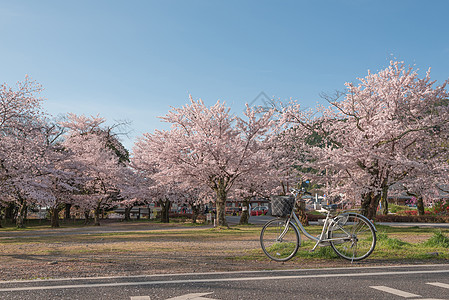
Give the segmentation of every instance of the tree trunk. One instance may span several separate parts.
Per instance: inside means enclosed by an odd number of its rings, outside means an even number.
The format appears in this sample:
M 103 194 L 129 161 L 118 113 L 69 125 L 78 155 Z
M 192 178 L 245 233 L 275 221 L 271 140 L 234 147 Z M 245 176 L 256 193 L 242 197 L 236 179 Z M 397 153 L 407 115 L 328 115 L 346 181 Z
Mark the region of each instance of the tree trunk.
M 52 228 L 56 228 L 60 227 L 59 220 L 59 207 L 60 206 L 56 205 L 50 209 L 51 221 L 51 226 Z
M 362 195 L 361 213 L 369 219 L 371 220 L 376 216 L 377 208 L 378 207 L 381 196 L 380 194 L 372 192 L 369 192 Z
M 295 204 L 297 208 L 297 214 L 298 218 L 303 226 L 308 226 L 309 224 L 308 218 L 305 209 L 305 201 L 299 200 L 298 202 L 297 200 Z
M 84 213 L 85 220 L 85 224 L 86 226 L 89 222 L 90 216 L 90 212 L 89 210 L 85 210 Z
M 148 220 L 151 220 L 151 216 L 152 212 L 151 206 L 148 204 Z
M 416 203 L 418 215 L 422 216 L 423 215 L 425 214 L 423 199 L 423 198 L 420 194 L 414 193 L 412 193 L 408 192 L 407 195 L 411 196 L 415 198 L 416 198 Z
M 16 205 L 13 203 L 11 203 L 7 205 L 5 209 L 5 220 L 9 222 L 10 224 L 14 224 L 15 218 Z
M 250 214 L 249 207 L 250 201 L 252 197 L 248 197 L 250 198 L 244 198 L 244 200 L 242 202 L 242 212 L 239 223 L 241 225 L 247 225 L 249 222 Z M 243 210 L 243 207 L 246 207 L 246 210 Z
M 94 216 L 94 226 L 100 226 L 100 215 L 102 212 L 100 205 L 99 203 L 95 209 Z
M 195 205 L 195 204 L 190 203 L 190 204 L 192 211 L 192 223 L 195 224 L 197 223 L 197 219 L 199 215 L 202 210 L 202 208 L 200 204 Z
M 124 213 L 125 221 L 131 221 L 131 215 L 130 217 L 131 211 L 133 207 L 125 207 Z
M 382 214 L 384 215 L 388 215 L 389 210 L 388 205 L 388 186 L 383 186 L 382 191 L 381 199 L 382 209 Z
M 159 199 L 159 204 L 160 204 L 162 209 L 161 212 L 161 222 L 164 223 L 169 223 L 169 213 L 171 206 L 171 201 L 167 199 L 163 200 L 164 199 Z
M 25 209 L 24 214 L 24 221 L 26 221 L 28 217 L 28 209 Z
M 72 204 L 68 203 L 66 203 L 65 206 L 64 218 L 65 220 L 69 220 L 71 219 L 71 215 L 70 213 Z
M 23 199 L 19 196 L 20 205 L 17 213 L 16 222 L 16 226 L 19 228 L 24 228 L 25 226 L 25 224 L 24 226 L 26 214 L 27 206 L 25 200 Z
M 229 227 L 226 220 L 225 209 L 227 197 L 227 192 L 223 189 L 217 189 L 216 192 L 217 196 L 216 203 L 217 222 L 216 226 L 224 226 Z
M 422 216 L 423 215 L 425 214 L 424 207 L 423 198 L 422 196 L 418 196 L 417 199 L 417 205 L 418 215 Z

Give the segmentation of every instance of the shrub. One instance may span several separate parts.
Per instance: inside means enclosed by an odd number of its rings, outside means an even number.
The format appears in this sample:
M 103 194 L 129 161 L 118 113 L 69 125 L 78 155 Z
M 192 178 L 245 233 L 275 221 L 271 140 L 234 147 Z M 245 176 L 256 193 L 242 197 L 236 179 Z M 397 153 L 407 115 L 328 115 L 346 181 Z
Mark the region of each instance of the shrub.
M 307 213 L 307 217 L 309 221 L 318 221 L 320 219 L 325 219 L 325 216 L 322 214 L 315 214 Z
M 433 211 L 438 214 L 448 214 L 449 212 L 449 200 L 441 200 L 437 202 L 436 202 L 434 206 L 433 207 Z
M 416 216 L 418 215 L 418 211 L 416 210 L 404 210 L 402 211 L 397 214 L 402 215 L 407 215 Z M 425 215 L 430 215 L 433 214 L 429 211 L 424 211 Z

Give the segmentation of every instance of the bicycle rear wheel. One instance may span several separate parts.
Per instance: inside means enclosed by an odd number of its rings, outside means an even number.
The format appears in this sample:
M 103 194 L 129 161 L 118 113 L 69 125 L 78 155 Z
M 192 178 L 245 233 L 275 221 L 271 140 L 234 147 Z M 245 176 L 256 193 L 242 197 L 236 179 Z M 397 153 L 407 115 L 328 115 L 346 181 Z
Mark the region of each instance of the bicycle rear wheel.
M 361 260 L 369 256 L 374 250 L 376 242 L 376 238 L 375 229 L 369 221 L 360 215 L 353 213 L 345 213 L 334 218 L 333 222 L 330 226 L 329 239 L 336 239 L 329 242 L 334 251 L 341 257 L 348 260 L 355 261 Z
M 260 241 L 262 249 L 267 256 L 274 261 L 283 262 L 292 258 L 298 250 L 300 243 L 300 235 L 296 228 L 288 219 L 281 218 L 272 220 L 266 223 L 262 229 L 260 237 Z

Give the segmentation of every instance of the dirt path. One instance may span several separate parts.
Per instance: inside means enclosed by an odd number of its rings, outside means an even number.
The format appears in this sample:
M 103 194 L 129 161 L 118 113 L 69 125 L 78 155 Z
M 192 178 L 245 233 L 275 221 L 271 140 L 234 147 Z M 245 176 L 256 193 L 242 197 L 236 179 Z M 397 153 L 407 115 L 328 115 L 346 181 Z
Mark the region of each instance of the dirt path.
M 152 274 L 255 270 L 355 266 L 395 264 L 402 262 L 370 259 L 355 264 L 339 259 L 309 259 L 297 257 L 286 263 L 278 263 L 268 260 L 262 253 L 259 243 L 259 226 L 232 230 L 220 230 L 203 227 L 180 227 L 172 224 L 126 223 L 112 224 L 103 227 L 69 228 L 26 231 L 0 232 L 0 280 L 16 280 L 42 278 L 61 278 L 103 276 L 123 276 Z M 407 261 L 402 263 L 421 263 Z M 431 263 L 428 259 L 424 263 Z

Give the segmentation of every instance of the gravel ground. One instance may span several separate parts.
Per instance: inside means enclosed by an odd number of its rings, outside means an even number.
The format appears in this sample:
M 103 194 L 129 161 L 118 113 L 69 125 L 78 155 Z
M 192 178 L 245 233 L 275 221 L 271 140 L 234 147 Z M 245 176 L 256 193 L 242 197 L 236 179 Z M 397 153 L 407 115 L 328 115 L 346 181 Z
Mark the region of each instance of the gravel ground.
M 358 263 L 351 263 L 341 259 L 323 260 L 312 260 L 297 258 L 285 263 L 272 262 L 261 254 L 257 233 L 253 230 L 251 234 L 215 234 L 211 231 L 207 235 L 202 235 L 204 227 L 178 228 L 172 225 L 154 224 L 131 224 L 117 223 L 101 227 L 71 228 L 51 230 L 0 232 L 0 246 L 2 250 L 0 260 L 0 280 L 19 280 L 43 278 L 61 278 L 107 276 L 122 276 L 154 274 L 255 270 L 333 267 L 348 267 L 392 264 L 387 261 L 368 259 Z M 421 263 L 408 261 L 402 263 Z M 433 263 L 427 259 L 424 263 Z M 401 264 L 396 260 L 393 264 Z

